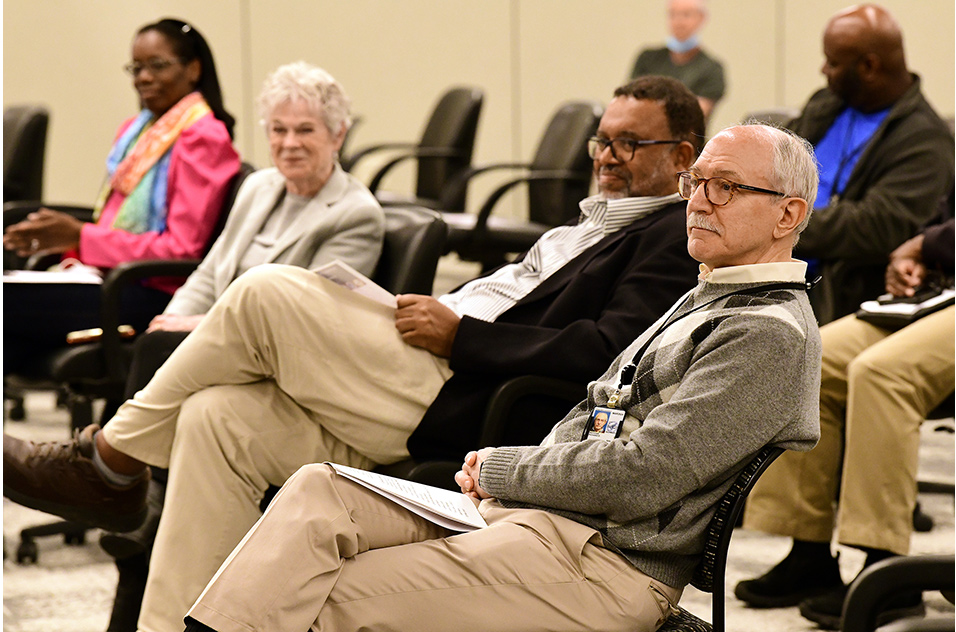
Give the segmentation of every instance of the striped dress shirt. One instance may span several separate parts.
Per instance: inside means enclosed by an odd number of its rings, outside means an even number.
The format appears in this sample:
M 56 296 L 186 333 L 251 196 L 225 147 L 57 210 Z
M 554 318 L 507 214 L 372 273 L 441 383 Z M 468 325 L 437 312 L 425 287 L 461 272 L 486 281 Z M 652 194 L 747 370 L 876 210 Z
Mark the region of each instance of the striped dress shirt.
M 504 266 L 492 274 L 469 282 L 455 292 L 441 296 L 438 300 L 451 309 L 460 317 L 466 316 L 493 323 L 496 318 L 509 309 L 567 263 L 603 238 L 648 215 L 680 200 L 677 193 L 663 197 L 631 197 L 607 200 L 600 195 L 591 196 L 580 202 L 581 215 L 578 224 L 571 226 L 559 226 L 548 231 L 536 242 L 521 261 Z

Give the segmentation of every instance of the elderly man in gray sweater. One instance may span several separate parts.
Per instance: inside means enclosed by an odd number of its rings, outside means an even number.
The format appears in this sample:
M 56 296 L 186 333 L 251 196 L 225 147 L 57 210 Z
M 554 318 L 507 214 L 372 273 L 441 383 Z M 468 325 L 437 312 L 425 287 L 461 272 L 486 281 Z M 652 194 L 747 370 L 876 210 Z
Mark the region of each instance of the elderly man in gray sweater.
M 672 611 L 702 554 L 706 524 L 738 472 L 766 445 L 807 451 L 817 442 L 821 343 L 805 290 L 805 263 L 791 259 L 793 246 L 809 218 L 818 184 L 812 151 L 802 139 L 768 126 L 727 128 L 712 139 L 690 171 L 680 173 L 680 192 L 687 200 L 688 252 L 702 264 L 698 286 L 628 347 L 589 388 L 588 397 L 559 422 L 539 446 L 485 448 L 467 455 L 455 482 L 475 501 L 487 527 L 456 534 L 341 476 L 326 464 L 305 466 L 288 481 L 272 505 L 220 569 L 189 613 L 186 631 L 377 630 L 656 630 Z M 618 422 L 594 432 L 594 416 L 601 413 Z

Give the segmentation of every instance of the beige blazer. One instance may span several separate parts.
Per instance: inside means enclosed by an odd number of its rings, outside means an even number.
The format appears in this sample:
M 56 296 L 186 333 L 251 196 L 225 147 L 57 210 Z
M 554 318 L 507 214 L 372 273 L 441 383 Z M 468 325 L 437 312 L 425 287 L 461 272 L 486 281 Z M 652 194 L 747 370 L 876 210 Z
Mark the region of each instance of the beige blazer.
M 269 252 L 266 263 L 280 263 L 314 269 L 336 259 L 342 260 L 364 274 L 371 275 L 380 255 L 384 234 L 384 213 L 375 198 L 362 183 L 336 165 L 332 175 L 320 192 L 307 204 Z M 164 313 L 182 315 L 204 314 L 235 278 L 240 261 L 285 190 L 285 178 L 276 168 L 255 171 L 243 183 L 221 234 L 199 266 L 176 292 Z

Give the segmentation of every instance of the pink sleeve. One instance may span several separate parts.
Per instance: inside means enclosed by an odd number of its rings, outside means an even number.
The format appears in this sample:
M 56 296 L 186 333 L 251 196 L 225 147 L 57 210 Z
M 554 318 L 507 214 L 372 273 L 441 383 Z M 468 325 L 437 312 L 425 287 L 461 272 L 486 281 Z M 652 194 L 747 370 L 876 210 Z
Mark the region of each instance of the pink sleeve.
M 168 259 L 199 258 L 204 251 L 219 216 L 229 183 L 239 169 L 239 158 L 222 123 L 209 114 L 184 131 L 173 147 L 168 174 L 168 208 L 166 229 L 163 233 L 151 232 L 136 234 L 110 228 L 120 200 L 115 198 L 121 195 L 113 191 L 101 217 L 101 223 L 85 225 L 81 231 L 79 257 L 86 264 L 109 269 L 125 261 L 148 259 Z

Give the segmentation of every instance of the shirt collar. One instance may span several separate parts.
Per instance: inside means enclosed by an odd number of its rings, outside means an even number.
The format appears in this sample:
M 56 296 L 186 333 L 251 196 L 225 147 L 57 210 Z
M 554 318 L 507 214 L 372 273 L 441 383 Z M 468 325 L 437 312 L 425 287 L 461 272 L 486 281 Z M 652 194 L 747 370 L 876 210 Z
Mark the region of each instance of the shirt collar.
M 774 281 L 784 281 L 805 282 L 807 263 L 802 261 L 794 259 L 787 262 L 777 262 L 723 267 L 711 270 L 701 263 L 699 279 L 713 284 L 748 283 Z
M 589 219 L 596 223 L 605 225 L 610 232 L 670 205 L 681 201 L 681 196 L 677 193 L 665 196 L 640 196 L 610 199 L 606 199 L 600 194 L 588 197 L 580 202 L 579 206 L 581 210 L 581 223 Z

